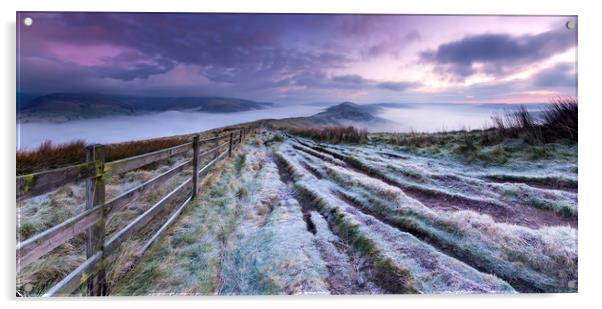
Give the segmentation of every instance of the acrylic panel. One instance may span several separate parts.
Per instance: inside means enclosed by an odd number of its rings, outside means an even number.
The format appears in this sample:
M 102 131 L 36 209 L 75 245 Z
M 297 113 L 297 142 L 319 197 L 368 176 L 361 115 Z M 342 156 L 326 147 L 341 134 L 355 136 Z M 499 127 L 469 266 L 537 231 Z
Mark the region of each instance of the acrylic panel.
M 17 12 L 17 19 L 16 296 L 290 295 L 295 294 L 401 294 L 561 293 L 578 291 L 577 208 L 577 16 L 159 13 Z

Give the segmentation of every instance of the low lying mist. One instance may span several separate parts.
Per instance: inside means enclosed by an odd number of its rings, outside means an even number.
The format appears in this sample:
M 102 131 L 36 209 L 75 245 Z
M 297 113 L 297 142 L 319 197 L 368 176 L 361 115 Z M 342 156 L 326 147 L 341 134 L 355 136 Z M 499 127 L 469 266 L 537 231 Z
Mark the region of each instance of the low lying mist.
M 88 143 L 111 143 L 192 133 L 239 123 L 269 118 L 281 118 L 309 116 L 323 111 L 326 107 L 318 105 L 297 105 L 293 106 L 280 106 L 267 109 L 223 114 L 192 112 L 172 111 L 136 116 L 118 116 L 84 120 L 69 121 L 61 123 L 23 123 L 17 125 L 17 150 L 33 149 L 46 140 L 50 140 L 54 143 L 63 143 L 82 138 Z M 503 112 L 511 106 L 495 105 L 488 106 L 478 105 L 411 104 L 404 107 L 383 108 L 376 115 L 387 120 L 381 123 L 366 125 L 351 122 L 347 124 L 373 132 L 408 132 L 412 131 L 423 132 L 432 132 L 444 130 L 471 129 L 478 129 L 491 125 L 491 115 Z M 529 106 L 529 110 L 536 110 L 542 106 Z
M 449 131 L 465 129 L 467 130 L 488 128 L 493 126 L 491 116 L 496 115 L 502 115 L 507 112 L 518 109 L 520 105 L 515 105 L 493 104 L 489 105 L 461 104 L 412 104 L 405 107 L 401 108 L 384 108 L 376 115 L 390 121 L 367 129 L 372 132 L 428 132 Z M 536 116 L 538 111 L 542 110 L 542 105 L 527 105 L 526 108 Z
M 239 123 L 269 118 L 283 118 L 301 116 L 309 116 L 319 112 L 324 108 L 317 106 L 297 106 L 293 107 L 278 107 L 260 110 L 221 114 L 193 112 L 171 111 L 135 116 L 122 116 L 106 117 L 95 119 L 69 121 L 60 123 L 45 122 L 41 123 L 27 123 L 17 124 L 17 150 L 26 150 L 35 148 L 46 140 L 50 140 L 54 143 L 63 143 L 78 139 L 82 139 L 89 143 L 112 143 L 133 140 L 144 139 L 192 133 Z

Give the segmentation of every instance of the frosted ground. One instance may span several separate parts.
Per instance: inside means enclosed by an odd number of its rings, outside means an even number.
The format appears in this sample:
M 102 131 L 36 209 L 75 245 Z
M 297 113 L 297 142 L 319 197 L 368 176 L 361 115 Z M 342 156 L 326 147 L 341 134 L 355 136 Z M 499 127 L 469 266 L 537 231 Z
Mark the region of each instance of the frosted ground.
M 82 212 L 85 207 L 85 183 L 67 185 L 48 193 L 18 202 L 17 217 L 17 242 L 22 241 L 48 229 Z M 17 291 L 25 296 L 38 296 L 67 275 L 86 260 L 85 251 L 86 238 L 83 233 L 56 248 L 40 259 L 18 270 L 16 279 Z M 107 219 L 107 239 L 149 208 L 166 194 L 191 177 L 193 169 L 187 168 L 150 193 L 134 201 Z M 106 198 L 109 200 L 128 190 L 133 188 L 189 160 L 192 151 L 152 164 L 143 168 L 125 173 L 121 175 L 113 175 L 107 179 L 106 190 Z M 109 257 L 110 267 L 107 273 L 108 282 L 111 286 L 133 267 L 134 263 L 139 259 L 138 251 L 162 223 L 160 219 L 151 222 L 136 235 L 125 241 L 116 253 Z M 167 211 L 171 211 L 186 198 L 183 194 L 167 207 Z M 201 146 L 201 152 L 209 149 L 212 145 L 208 144 Z M 212 158 L 205 158 L 201 163 L 206 162 Z M 81 295 L 81 290 L 75 293 Z
M 256 137 L 249 138 L 235 157 L 223 163 L 204 181 L 202 193 L 180 220 L 120 282 L 111 292 L 118 295 L 213 294 L 239 295 L 254 294 L 328 294 L 565 292 L 577 290 L 577 182 L 576 159 L 566 160 L 513 161 L 504 165 L 467 165 L 454 159 L 416 155 L 385 144 L 357 146 L 320 144 L 263 129 Z

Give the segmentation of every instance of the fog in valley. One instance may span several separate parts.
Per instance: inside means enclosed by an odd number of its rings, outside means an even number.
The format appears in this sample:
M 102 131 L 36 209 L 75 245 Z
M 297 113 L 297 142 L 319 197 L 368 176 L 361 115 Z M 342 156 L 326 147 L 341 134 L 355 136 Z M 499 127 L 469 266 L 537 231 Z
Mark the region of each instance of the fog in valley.
M 320 112 L 323 108 L 319 106 L 295 106 L 294 108 L 286 107 L 277 107 L 266 109 L 223 114 L 180 111 L 171 111 L 135 116 L 118 116 L 62 122 L 37 122 L 17 123 L 17 149 L 22 150 L 33 149 L 46 140 L 50 140 L 54 143 L 63 143 L 78 139 L 82 139 L 89 143 L 112 143 L 133 140 L 145 139 L 191 133 L 260 119 L 273 118 L 283 118 L 299 116 L 308 116 Z
M 500 104 L 409 104 L 408 107 L 400 108 L 383 108 L 377 116 L 395 122 L 394 124 L 383 129 L 372 131 L 407 132 L 435 132 L 466 129 L 467 130 L 488 128 L 493 125 L 491 117 L 495 115 L 503 115 L 507 112 L 512 112 L 519 108 L 520 105 Z M 524 105 L 535 117 L 542 108 L 540 104 Z
M 22 150 L 34 149 L 47 139 L 55 143 L 63 143 L 82 138 L 88 143 L 111 143 L 168 136 L 191 133 L 234 124 L 262 119 L 310 116 L 324 110 L 328 105 L 309 105 L 280 106 L 266 109 L 223 114 L 194 112 L 172 111 L 134 116 L 117 116 L 83 120 L 76 120 L 58 123 L 46 122 L 35 122 L 19 123 L 17 129 L 17 149 Z M 443 130 L 470 129 L 480 129 L 491 124 L 491 115 L 503 113 L 505 109 L 516 108 L 516 106 L 455 104 L 411 104 L 401 107 L 388 107 L 380 109 L 375 115 L 390 121 L 380 124 L 363 125 L 359 123 L 354 125 L 373 131 L 408 132 L 434 132 Z M 531 110 L 538 108 L 534 105 Z

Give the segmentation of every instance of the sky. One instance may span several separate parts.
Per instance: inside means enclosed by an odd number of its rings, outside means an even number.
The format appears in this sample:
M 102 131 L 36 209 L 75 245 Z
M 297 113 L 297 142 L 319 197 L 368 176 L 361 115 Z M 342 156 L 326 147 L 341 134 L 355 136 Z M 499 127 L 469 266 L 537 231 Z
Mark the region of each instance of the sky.
M 356 15 L 131 13 L 42 13 L 22 12 L 17 15 L 17 91 L 32 93 L 77 92 L 154 96 L 223 96 L 290 104 L 351 101 L 358 103 L 394 102 L 407 103 L 543 103 L 557 96 L 575 96 L 577 87 L 576 68 L 577 29 L 568 29 L 565 24 L 570 20 L 577 26 L 577 18 L 570 16 L 490 16 Z M 26 17 L 32 18 L 33 24 L 26 27 L 21 21 Z

